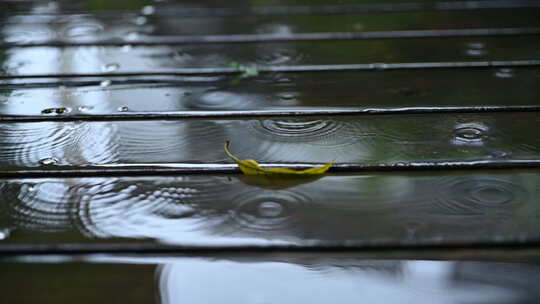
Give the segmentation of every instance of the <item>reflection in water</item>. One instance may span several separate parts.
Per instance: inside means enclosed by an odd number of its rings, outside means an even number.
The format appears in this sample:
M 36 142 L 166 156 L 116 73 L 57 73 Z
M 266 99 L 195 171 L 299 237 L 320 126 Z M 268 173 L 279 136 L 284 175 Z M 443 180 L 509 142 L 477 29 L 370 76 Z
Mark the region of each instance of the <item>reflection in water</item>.
M 1 183 L 4 203 L 0 211 L 7 219 L 0 226 L 26 230 L 49 231 L 73 231 L 91 238 L 123 237 L 128 238 L 148 238 L 171 244 L 233 245 L 283 243 L 303 245 L 310 244 L 408 244 L 471 241 L 509 241 L 535 239 L 539 236 L 536 228 L 540 219 L 540 211 L 533 198 L 540 194 L 537 186 L 540 178 L 536 173 L 504 174 L 500 173 L 446 176 L 353 175 L 347 176 L 327 176 L 305 183 L 285 183 L 280 187 L 262 187 L 250 180 L 245 184 L 243 177 L 191 175 L 174 177 L 35 179 L 5 181 Z M 8 239 L 16 240 L 18 234 L 14 234 Z
M 0 125 L 0 134 L 2 143 L 0 147 L 0 165 L 9 166 L 37 166 L 41 164 L 51 164 L 50 159 L 56 159 L 58 164 L 110 163 L 118 159 L 115 151 L 118 144 L 115 140 L 117 136 L 114 127 L 106 124 L 92 124 L 75 122 L 65 123 L 43 122 L 34 124 L 16 123 Z
M 455 136 L 452 142 L 457 145 L 477 145 L 479 146 L 483 144 L 482 139 L 483 141 L 484 134 L 489 130 L 488 127 L 480 123 L 463 123 L 455 126 L 454 130 Z
M 406 261 L 370 261 L 355 259 L 329 259 L 319 258 L 302 261 L 291 259 L 268 261 L 259 259 L 247 260 L 209 260 L 197 258 L 187 258 L 176 260 L 159 268 L 159 279 L 162 302 L 167 304 L 186 303 L 340 303 L 519 303 L 534 303 L 540 299 L 540 295 L 532 283 L 540 279 L 537 265 L 530 265 L 458 262 Z

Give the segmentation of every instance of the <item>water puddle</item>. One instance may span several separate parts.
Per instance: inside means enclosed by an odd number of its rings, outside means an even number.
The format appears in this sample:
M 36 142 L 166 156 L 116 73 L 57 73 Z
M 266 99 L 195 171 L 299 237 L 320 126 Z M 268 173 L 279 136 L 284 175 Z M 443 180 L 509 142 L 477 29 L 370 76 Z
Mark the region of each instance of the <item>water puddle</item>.
M 87 164 L 178 163 L 192 162 L 199 163 L 229 162 L 222 148 L 225 141 L 230 140 L 241 158 L 251 158 L 263 162 L 318 162 L 383 163 L 461 160 L 496 159 L 505 159 L 505 155 L 511 155 L 516 159 L 534 159 L 540 149 L 540 143 L 534 133 L 540 122 L 534 113 L 521 113 L 521 119 L 515 121 L 514 114 L 500 114 L 458 115 L 437 114 L 423 115 L 387 115 L 358 117 L 354 116 L 321 117 L 313 116 L 298 118 L 276 117 L 237 120 L 209 119 L 159 121 L 63 122 L 0 123 L 0 132 L 5 135 L 0 139 L 0 164 L 7 166 L 36 166 L 39 160 L 49 157 L 61 158 L 64 164 L 78 166 Z M 116 112 L 132 113 L 133 109 L 121 105 Z
M 299 182 L 295 180 L 269 184 L 257 177 L 208 175 L 191 175 L 172 177 L 62 178 L 5 180 L 0 183 L 4 203 L 0 210 L 0 226 L 12 231 L 3 242 L 18 243 L 25 240 L 38 243 L 62 241 L 63 236 L 53 234 L 69 231 L 83 242 L 95 239 L 124 238 L 128 240 L 145 239 L 167 244 L 233 245 L 282 244 L 310 245 L 349 244 L 438 244 L 442 242 L 462 242 L 532 240 L 538 237 L 538 231 L 534 227 L 539 224 L 540 214 L 534 199 L 540 194 L 537 185 L 540 179 L 537 173 L 498 173 L 408 175 L 385 174 L 369 175 L 329 175 Z

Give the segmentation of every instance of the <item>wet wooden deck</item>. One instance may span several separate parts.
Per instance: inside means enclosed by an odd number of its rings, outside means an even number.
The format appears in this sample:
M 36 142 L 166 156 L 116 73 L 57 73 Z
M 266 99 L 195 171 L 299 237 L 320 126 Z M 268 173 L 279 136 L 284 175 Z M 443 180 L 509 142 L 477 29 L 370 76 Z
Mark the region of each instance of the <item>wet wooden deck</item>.
M 19 258 L 42 255 L 38 262 L 59 255 L 76 259 L 82 254 L 122 254 L 142 259 L 164 254 L 203 257 L 260 257 L 287 254 L 289 258 L 349 254 L 357 259 L 525 262 L 539 262 L 540 221 L 540 3 L 536 1 L 391 1 L 367 2 L 277 1 L 110 1 L 5 1 L 0 4 L 0 252 L 7 267 Z M 265 165 L 304 168 L 331 161 L 337 162 L 326 176 L 299 181 L 283 180 L 270 183 L 241 175 L 222 149 L 228 139 L 238 157 L 256 159 Z

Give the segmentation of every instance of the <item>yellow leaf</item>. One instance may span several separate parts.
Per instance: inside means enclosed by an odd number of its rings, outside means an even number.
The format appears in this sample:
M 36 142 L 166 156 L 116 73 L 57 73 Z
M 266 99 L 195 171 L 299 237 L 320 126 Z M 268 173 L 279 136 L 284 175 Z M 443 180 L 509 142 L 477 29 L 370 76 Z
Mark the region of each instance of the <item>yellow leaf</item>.
M 224 147 L 226 154 L 237 163 L 241 171 L 246 175 L 270 175 L 289 176 L 293 175 L 298 176 L 320 175 L 325 173 L 335 162 L 330 162 L 318 167 L 311 168 L 303 170 L 296 170 L 289 168 L 263 168 L 254 160 L 250 159 L 242 160 L 233 155 L 229 150 L 230 142 L 226 140 Z

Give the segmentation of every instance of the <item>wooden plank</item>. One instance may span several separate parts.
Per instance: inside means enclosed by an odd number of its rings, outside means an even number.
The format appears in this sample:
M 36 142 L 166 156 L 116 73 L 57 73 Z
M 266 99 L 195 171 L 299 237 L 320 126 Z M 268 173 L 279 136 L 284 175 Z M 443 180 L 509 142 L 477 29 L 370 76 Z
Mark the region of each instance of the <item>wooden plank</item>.
M 226 140 L 232 141 L 232 149 L 240 158 L 252 158 L 264 162 L 326 162 L 330 161 L 366 164 L 451 161 L 504 160 L 533 160 L 538 159 L 540 144 L 535 132 L 540 126 L 538 114 L 528 113 L 443 114 L 341 116 L 309 117 L 298 118 L 282 117 L 251 119 L 202 119 L 141 121 L 4 123 L 0 125 L 0 167 L 37 167 L 46 165 L 89 165 L 124 164 L 211 163 L 230 162 L 223 150 L 223 145 Z M 45 166 L 44 169 L 55 169 Z
M 540 70 L 536 68 L 490 68 L 471 70 L 393 70 L 377 72 L 344 72 L 271 74 L 239 80 L 235 76 L 217 77 L 121 77 L 111 78 L 105 82 L 102 78 L 28 79 L 24 81 L 4 80 L 0 97 L 0 120 L 7 121 L 12 116 L 41 116 L 43 120 L 56 119 L 76 115 L 76 119 L 81 119 L 85 116 L 112 115 L 139 116 L 143 117 L 145 113 L 162 114 L 164 119 L 169 115 L 180 114 L 196 116 L 198 111 L 237 115 L 250 111 L 288 111 L 298 114 L 320 111 L 385 111 L 405 112 L 409 109 L 441 111 L 483 111 L 492 110 L 506 111 L 518 107 L 531 110 L 540 105 Z M 61 117 L 52 117 L 42 112 L 52 108 L 67 108 Z
M 225 67 L 233 71 L 228 65 L 232 62 L 239 62 L 246 66 L 264 66 L 327 65 L 350 64 L 436 62 L 461 61 L 468 62 L 502 60 L 530 60 L 537 59 L 540 41 L 536 36 L 510 37 L 481 37 L 410 39 L 330 41 L 314 42 L 268 43 L 198 45 L 138 47 L 126 50 L 121 47 L 74 47 L 62 49 L 47 47 L 14 48 L 5 50 L 0 57 L 4 57 L 4 71 L 2 75 L 11 77 L 35 75 L 45 75 L 96 74 L 103 75 L 121 73 L 180 73 L 182 68 L 219 68 Z M 60 67 L 59 61 L 64 62 Z
M 294 5 L 286 1 L 261 1 L 247 4 L 241 1 L 229 1 L 225 4 L 221 1 L 205 1 L 202 6 L 199 1 L 170 1 L 150 4 L 143 1 L 116 1 L 111 3 L 96 1 L 58 1 L 53 4 L 44 4 L 34 0 L 7 0 L 0 3 L 0 7 L 11 14 L 29 14 L 51 16 L 66 14 L 96 14 L 108 16 L 116 16 L 127 13 L 148 15 L 190 17 L 213 16 L 235 16 L 254 15 L 258 16 L 271 15 L 336 14 L 385 12 L 400 12 L 429 10 L 475 10 L 501 8 L 538 7 L 538 3 L 533 0 L 517 0 L 445 1 L 423 0 L 416 1 L 398 0 L 387 0 L 374 3 L 370 2 L 364 3 L 353 0 L 341 1 L 337 4 L 331 4 L 326 1 L 295 1 Z
M 181 10 L 168 9 L 161 11 L 154 15 L 142 15 L 135 13 L 104 12 L 87 14 L 41 15 L 10 15 L 0 19 L 6 34 L 4 41 L 15 43 L 33 42 L 62 39 L 67 42 L 83 42 L 91 40 L 107 40 L 124 37 L 131 32 L 137 32 L 143 37 L 217 35 L 276 33 L 286 31 L 293 33 L 365 32 L 378 31 L 454 29 L 536 27 L 540 26 L 539 18 L 540 8 L 536 7 L 492 9 L 481 10 L 417 11 L 393 13 L 381 13 L 357 14 L 345 5 L 343 9 L 345 14 L 270 15 L 256 15 L 245 13 L 241 8 L 236 11 L 231 9 L 230 15 L 205 17 L 204 12 L 209 10 L 200 9 L 193 12 L 189 10 L 183 14 Z M 294 7 L 282 10 L 294 12 Z M 215 10 L 218 14 L 227 11 Z M 197 18 L 197 11 L 203 16 Z M 505 18 L 499 18 L 504 11 Z M 511 5 L 516 1 L 510 1 Z
M 302 180 L 249 178 L 245 176 L 221 175 L 193 175 L 161 177 L 9 179 L 1 182 L 2 203 L 0 211 L 4 237 L 0 250 L 37 251 L 50 250 L 60 252 L 104 251 L 201 250 L 243 250 L 301 249 L 312 250 L 322 249 L 403 248 L 423 246 L 485 246 L 537 244 L 540 236 L 537 228 L 540 214 L 538 205 L 540 174 L 530 171 L 484 171 L 451 173 L 440 171 L 427 174 L 330 175 Z M 124 239 L 120 244 L 110 244 L 115 238 Z M 153 241 L 142 246 L 141 240 Z

